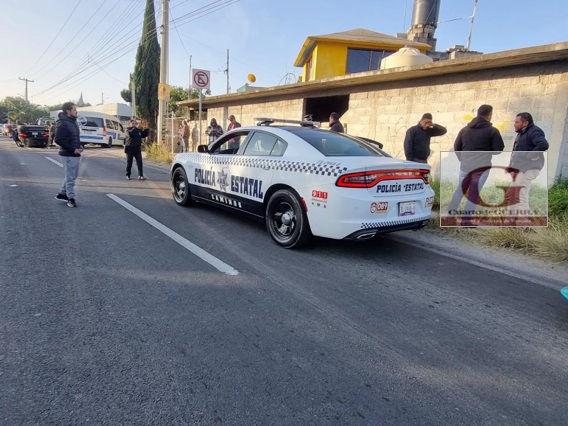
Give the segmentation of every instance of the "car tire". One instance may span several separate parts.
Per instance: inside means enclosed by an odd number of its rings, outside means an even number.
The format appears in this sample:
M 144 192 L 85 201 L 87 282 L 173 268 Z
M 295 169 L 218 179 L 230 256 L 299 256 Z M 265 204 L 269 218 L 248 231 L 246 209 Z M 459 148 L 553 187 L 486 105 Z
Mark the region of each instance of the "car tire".
M 108 148 L 112 148 L 112 137 L 109 137 L 108 144 L 105 146 Z
M 186 207 L 194 203 L 192 199 L 191 200 L 191 195 L 188 182 L 187 175 L 183 167 L 179 167 L 174 170 L 171 183 L 173 196 L 174 200 L 178 205 Z
M 309 225 L 306 213 L 302 207 L 299 197 L 292 191 L 287 189 L 283 189 L 275 192 L 270 198 L 266 207 L 265 218 L 267 229 L 273 240 L 279 245 L 285 248 L 296 248 L 300 247 L 308 242 L 312 236 Z

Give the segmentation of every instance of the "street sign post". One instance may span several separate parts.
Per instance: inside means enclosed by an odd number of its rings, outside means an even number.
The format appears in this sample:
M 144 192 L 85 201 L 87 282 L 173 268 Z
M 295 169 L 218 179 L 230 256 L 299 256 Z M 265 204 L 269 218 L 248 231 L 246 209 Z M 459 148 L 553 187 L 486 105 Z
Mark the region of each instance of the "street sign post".
M 201 144 L 202 132 L 202 89 L 209 90 L 210 88 L 210 70 L 192 69 L 192 84 L 194 88 L 199 89 L 199 144 Z
M 192 77 L 193 87 L 199 89 L 203 89 L 207 90 L 210 89 L 210 71 L 206 70 L 196 69 L 192 69 Z

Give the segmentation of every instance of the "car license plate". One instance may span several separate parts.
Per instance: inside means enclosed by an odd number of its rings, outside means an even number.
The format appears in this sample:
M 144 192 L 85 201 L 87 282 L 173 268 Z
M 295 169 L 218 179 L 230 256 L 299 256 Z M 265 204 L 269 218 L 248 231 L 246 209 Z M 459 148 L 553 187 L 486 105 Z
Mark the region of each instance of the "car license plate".
M 35 136 L 39 136 L 41 134 L 37 132 L 32 134 Z
M 415 201 L 412 201 L 408 202 L 403 202 L 399 203 L 399 216 L 403 216 L 414 215 L 415 213 Z

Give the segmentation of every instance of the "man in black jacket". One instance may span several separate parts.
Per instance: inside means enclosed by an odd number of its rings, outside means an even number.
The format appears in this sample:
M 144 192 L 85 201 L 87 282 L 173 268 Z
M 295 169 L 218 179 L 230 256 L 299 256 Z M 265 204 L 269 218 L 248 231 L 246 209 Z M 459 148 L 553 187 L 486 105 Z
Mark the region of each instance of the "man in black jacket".
M 340 133 L 344 133 L 344 127 L 340 121 L 339 118 L 339 114 L 335 112 L 331 112 L 329 119 L 329 122 L 330 130 L 336 132 Z
M 80 130 L 77 121 L 77 110 L 75 105 L 71 102 L 67 102 L 62 105 L 62 111 L 58 115 L 54 139 L 56 144 L 60 146 L 59 154 L 62 160 L 65 176 L 59 191 L 55 198 L 62 201 L 66 201 L 68 207 L 76 207 L 75 194 L 75 184 L 79 171 L 80 159 L 83 148 L 80 141 Z
M 148 128 L 144 129 L 141 123 L 136 124 L 136 120 L 130 120 L 129 126 L 127 129 L 127 137 L 125 141 L 125 146 L 124 150 L 127 158 L 126 179 L 130 180 L 133 159 L 135 159 L 138 171 L 138 180 L 146 180 L 146 178 L 143 174 L 142 151 L 141 152 L 142 139 L 148 136 L 149 132 Z
M 455 214 L 459 213 L 462 217 L 462 225 L 471 226 L 471 217 L 474 213 L 480 197 L 480 193 L 487 179 L 491 166 L 491 157 L 503 151 L 504 143 L 499 131 L 493 127 L 491 122 L 493 107 L 489 105 L 482 105 L 478 108 L 477 116 L 460 131 L 454 143 L 454 150 L 460 161 L 460 173 L 458 186 L 452 197 L 449 208 L 449 214 Z M 467 199 L 463 213 L 457 211 L 462 198 L 467 193 Z
M 423 163 L 427 163 L 427 160 L 430 154 L 430 142 L 432 137 L 441 136 L 447 133 L 447 129 L 439 124 L 433 124 L 431 113 L 425 113 L 417 125 L 411 127 L 407 130 L 404 142 L 404 148 L 406 160 Z
M 512 177 L 513 181 L 507 193 L 507 200 L 509 211 L 509 215 L 516 216 L 516 222 L 510 223 L 516 225 L 531 224 L 527 216 L 531 215 L 529 203 L 529 193 L 532 182 L 537 178 L 545 163 L 544 156 L 542 152 L 548 150 L 549 144 L 545 137 L 544 131 L 535 125 L 531 114 L 527 112 L 523 112 L 516 115 L 514 123 L 514 128 L 517 135 L 515 141 L 508 171 Z M 521 216 L 525 219 L 519 220 Z

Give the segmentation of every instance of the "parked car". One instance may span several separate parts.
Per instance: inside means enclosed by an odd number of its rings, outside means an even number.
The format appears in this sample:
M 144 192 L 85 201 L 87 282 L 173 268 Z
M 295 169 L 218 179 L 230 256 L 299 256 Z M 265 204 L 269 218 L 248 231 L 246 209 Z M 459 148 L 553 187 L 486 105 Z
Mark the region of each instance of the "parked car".
M 429 184 L 430 169 L 429 165 L 396 159 L 389 156 L 372 143 L 360 138 L 316 128 L 305 121 L 292 123 L 300 126 L 273 126 L 277 119 L 256 119 L 260 121 L 258 126 L 242 127 L 228 132 L 211 144 L 198 146 L 198 153 L 180 153 L 174 158 L 170 173 L 173 198 L 178 205 L 187 206 L 196 201 L 207 203 L 263 220 L 272 239 L 283 248 L 295 248 L 307 243 L 312 235 L 335 239 L 365 240 L 381 233 L 420 228 L 428 224 L 435 194 Z
M 113 144 L 123 146 L 126 137 L 126 133 L 123 126 L 117 117 L 103 113 L 87 111 L 80 111 L 77 119 L 80 129 L 80 139 L 82 144 L 98 144 L 111 148 Z
M 21 147 L 31 147 L 33 146 L 46 147 L 48 142 L 49 132 L 49 128 L 45 126 L 41 125 L 29 125 L 25 124 L 23 125 L 18 125 L 16 129 L 14 139 L 17 145 Z
M 56 120 L 54 118 L 48 117 L 41 117 L 37 119 L 35 123 L 37 125 L 50 126 L 55 123 Z

